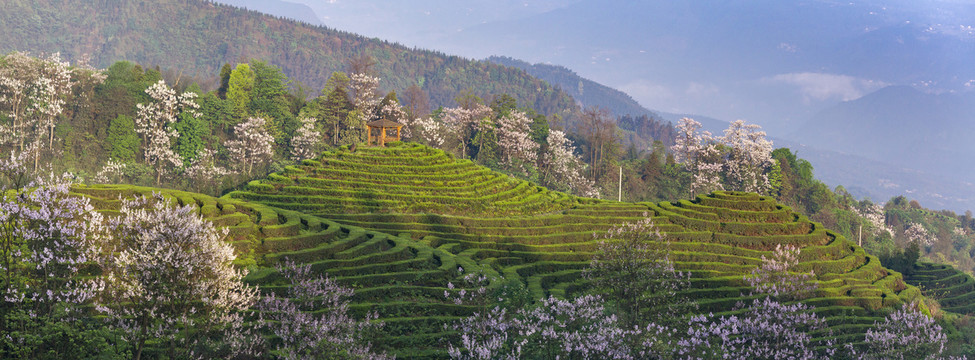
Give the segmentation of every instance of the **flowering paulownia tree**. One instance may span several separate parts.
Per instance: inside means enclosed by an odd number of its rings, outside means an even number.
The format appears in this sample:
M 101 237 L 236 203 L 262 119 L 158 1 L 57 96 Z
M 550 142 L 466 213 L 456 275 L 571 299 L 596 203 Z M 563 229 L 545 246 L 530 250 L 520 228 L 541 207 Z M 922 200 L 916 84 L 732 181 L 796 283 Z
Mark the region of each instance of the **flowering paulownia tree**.
M 777 302 L 768 296 L 754 300 L 751 306 L 743 313 L 715 319 L 713 315 L 700 315 L 692 317 L 687 335 L 679 340 L 676 347 L 676 358 L 684 359 L 830 359 L 834 353 L 830 342 L 826 344 L 826 353 L 822 354 L 814 350 L 816 344 L 810 332 L 826 328 L 826 322 L 811 311 L 811 307 L 801 303 L 787 305 Z
M 190 165 L 185 170 L 185 174 L 197 191 L 201 191 L 207 187 L 211 187 L 215 188 L 221 177 L 232 174 L 232 172 L 221 166 L 217 166 L 215 162 L 215 151 L 208 148 L 202 148 L 199 152 Z
M 250 176 L 255 166 L 267 164 L 271 159 L 273 155 L 273 144 L 274 140 L 265 127 L 266 123 L 265 119 L 258 117 L 253 117 L 244 122 L 234 127 L 235 140 L 229 140 L 225 144 L 231 155 L 232 161 L 240 166 L 244 173 Z
M 519 309 L 513 312 L 500 308 L 480 312 L 453 325 L 452 329 L 461 333 L 460 346 L 449 345 L 448 354 L 455 359 L 551 359 L 568 358 L 591 359 L 632 359 L 627 343 L 632 332 L 619 328 L 615 315 L 606 315 L 601 298 L 593 295 L 587 295 L 571 300 L 563 300 L 551 297 L 542 300 L 535 306 Z
M 193 206 L 176 207 L 157 193 L 152 196 L 123 200 L 119 216 L 109 219 L 106 224 L 108 233 L 114 238 L 103 243 L 105 256 L 102 261 L 106 284 L 101 303 L 96 308 L 125 333 L 135 350 L 134 358 L 139 359 L 148 340 L 159 340 L 168 344 L 170 355 L 184 357 L 189 354 L 175 354 L 190 350 L 196 341 L 208 339 L 207 331 L 219 329 L 240 318 L 236 314 L 250 307 L 257 298 L 256 290 L 243 284 L 242 279 L 246 271 L 236 269 L 231 262 L 236 258 L 232 247 L 223 241 L 227 234 L 226 228 L 219 230 L 199 215 Z
M 145 90 L 152 101 L 144 104 L 137 104 L 138 112 L 135 122 L 135 131 L 143 137 L 145 162 L 156 169 L 156 183 L 160 182 L 162 176 L 171 172 L 171 169 L 183 167 L 183 161 L 180 155 L 173 150 L 174 141 L 179 135 L 175 128 L 169 125 L 178 121 L 180 113 L 187 112 L 195 116 L 198 106 L 195 102 L 196 93 L 189 93 L 178 94 L 161 80 Z
M 530 126 L 532 121 L 524 112 L 518 111 L 513 111 L 501 117 L 498 121 L 498 143 L 506 164 L 511 167 L 516 167 L 526 172 L 525 164 L 533 165 L 536 162 L 540 145 L 531 138 L 531 131 Z
M 937 325 L 934 319 L 922 313 L 918 308 L 918 303 L 905 304 L 901 308 L 887 316 L 883 323 L 875 324 L 875 328 L 868 329 L 865 336 L 866 350 L 864 354 L 852 354 L 862 359 L 934 359 L 943 352 L 948 338 L 942 331 L 941 326 Z
M 37 172 L 42 149 L 46 146 L 49 150 L 53 150 L 55 120 L 62 112 L 68 96 L 72 95 L 72 71 L 69 63 L 61 60 L 59 52 L 45 59 L 33 58 L 22 52 L 15 52 L 3 58 L 5 64 L 0 67 L 0 102 L 8 110 L 4 114 L 12 120 L 10 125 L 0 127 L 0 142 L 14 142 L 18 152 L 28 152 L 34 159 L 33 171 Z
M 70 182 L 68 176 L 39 178 L 25 187 L 0 193 L 0 275 L 3 281 L 0 295 L 7 304 L 29 304 L 28 308 L 34 315 L 49 315 L 57 302 L 80 306 L 93 297 L 99 285 L 94 281 L 76 278 L 84 265 L 95 260 L 97 254 L 95 244 L 103 240 L 100 236 L 101 215 L 94 211 L 87 198 L 69 195 Z
M 726 168 L 728 176 L 728 180 L 735 190 L 761 193 L 771 188 L 766 170 L 771 168 L 772 162 L 772 142 L 765 138 L 766 132 L 760 131 L 761 127 L 754 124 L 747 124 L 742 120 L 736 120 L 730 124 L 729 128 L 724 131 L 725 135 L 720 140 L 731 149 L 726 162 Z
M 315 130 L 315 119 L 311 118 L 300 118 L 301 127 L 295 131 L 295 135 L 291 140 L 292 152 L 291 156 L 292 160 L 297 161 L 304 159 L 309 159 L 318 154 L 321 142 L 321 133 Z
M 90 356 L 102 350 L 88 343 L 77 343 L 87 341 L 82 334 L 85 321 L 77 321 L 82 318 L 89 303 L 102 289 L 103 283 L 98 279 L 89 276 L 88 265 L 95 262 L 98 254 L 96 244 L 104 240 L 100 235 L 101 215 L 94 211 L 87 198 L 70 196 L 70 176 L 52 176 L 45 178 L 37 178 L 21 188 L 0 190 L 0 335 L 0 358 L 42 358 L 68 345 L 75 356 Z M 25 162 L 4 165 L 26 167 Z M 92 341 L 97 335 L 86 334 Z
M 548 146 L 548 152 L 544 154 L 542 162 L 545 168 L 545 178 L 547 183 L 560 185 L 580 196 L 599 198 L 599 192 L 592 181 L 583 176 L 585 164 L 574 154 L 575 148 L 562 130 L 551 130 L 547 138 Z
M 466 158 L 470 140 L 483 119 L 491 116 L 493 112 L 491 108 L 479 103 L 472 103 L 469 108 L 448 108 L 444 109 L 441 115 L 443 123 L 444 129 L 448 135 L 447 139 L 455 141 L 460 151 L 461 158 Z
M 772 142 L 767 140 L 765 132 L 761 131 L 759 125 L 747 124 L 741 120 L 734 121 L 721 137 L 715 137 L 710 132 L 701 130 L 702 124 L 690 118 L 682 118 L 676 127 L 677 133 L 675 143 L 671 148 L 676 158 L 693 176 L 691 191 L 692 195 L 726 189 L 763 193 L 769 190 L 771 186 L 768 176 L 773 164 L 771 156 Z
M 691 186 L 691 195 L 723 189 L 720 177 L 722 166 L 720 159 L 720 153 L 715 138 L 707 131 L 701 131 L 702 125 L 698 122 L 689 118 L 681 118 L 676 126 L 677 134 L 674 144 L 671 148 L 677 161 L 683 164 L 685 168 L 693 174 L 693 182 Z
M 816 277 L 814 272 L 806 273 L 790 273 L 790 269 L 799 264 L 799 248 L 792 245 L 784 245 L 778 244 L 770 257 L 762 256 L 762 263 L 749 276 L 745 276 L 746 281 L 757 293 L 788 300 L 800 300 L 809 296 L 818 288 L 818 284 L 812 280 Z
M 278 297 L 273 292 L 265 296 L 257 303 L 256 308 L 260 313 L 260 326 L 264 327 L 280 339 L 276 351 L 285 359 L 293 360 L 315 358 L 347 358 L 386 359 L 385 354 L 372 353 L 367 334 L 380 328 L 383 324 L 371 322 L 379 316 L 374 313 L 367 315 L 367 319 L 359 320 L 349 316 L 349 302 L 354 290 L 342 287 L 327 277 L 314 274 L 310 265 L 298 265 L 287 261 L 276 269 L 290 281 L 287 297 Z

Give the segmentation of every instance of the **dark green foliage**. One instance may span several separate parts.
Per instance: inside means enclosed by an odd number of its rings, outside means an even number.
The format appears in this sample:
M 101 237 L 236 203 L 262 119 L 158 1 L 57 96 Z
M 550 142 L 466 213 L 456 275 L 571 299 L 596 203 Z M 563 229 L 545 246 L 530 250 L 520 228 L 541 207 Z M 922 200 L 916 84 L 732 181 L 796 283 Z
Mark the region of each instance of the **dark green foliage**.
M 109 147 L 107 150 L 110 158 L 124 163 L 130 163 L 135 161 L 136 155 L 140 150 L 140 140 L 134 129 L 134 121 L 131 117 L 124 115 L 119 115 L 111 121 L 104 144 Z
M 175 145 L 175 151 L 182 157 L 185 164 L 188 165 L 207 144 L 207 139 L 210 135 L 211 131 L 206 121 L 188 113 L 180 114 L 179 121 L 173 125 L 179 136 L 176 140 Z
M 220 74 L 220 86 L 217 90 L 217 96 L 222 99 L 226 99 L 226 95 L 229 88 L 229 83 L 232 70 L 232 66 L 228 63 L 226 63 L 221 67 Z

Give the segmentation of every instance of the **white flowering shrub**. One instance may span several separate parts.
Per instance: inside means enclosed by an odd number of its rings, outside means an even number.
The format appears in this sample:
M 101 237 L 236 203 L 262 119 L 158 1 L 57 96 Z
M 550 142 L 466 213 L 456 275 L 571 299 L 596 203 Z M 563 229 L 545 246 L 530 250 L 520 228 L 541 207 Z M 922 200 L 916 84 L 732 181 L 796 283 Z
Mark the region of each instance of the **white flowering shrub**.
M 585 166 L 584 162 L 575 155 L 575 148 L 562 130 L 550 130 L 548 137 L 548 152 L 544 154 L 542 162 L 545 169 L 545 182 L 555 188 L 571 192 L 577 195 L 586 197 L 599 198 L 599 192 L 594 183 L 583 175 Z
M 215 156 L 216 152 L 208 148 L 203 148 L 198 153 L 190 165 L 184 172 L 192 187 L 197 191 L 203 191 L 206 189 L 216 189 L 222 177 L 232 174 L 233 172 L 221 166 L 216 165 Z
M 731 190 L 764 193 L 772 187 L 768 177 L 774 163 L 771 157 L 772 142 L 766 139 L 766 134 L 758 125 L 748 124 L 741 120 L 734 121 L 724 132 L 724 136 L 716 137 L 709 132 L 701 130 L 702 124 L 690 118 L 682 118 L 676 126 L 677 134 L 674 144 L 671 148 L 677 161 L 683 164 L 684 168 L 692 173 L 691 195 L 727 189 Z
M 125 169 L 127 165 L 125 163 L 117 162 L 113 160 L 109 160 L 97 174 L 92 179 L 93 183 L 102 184 L 114 183 L 121 184 Z
M 7 109 L 4 113 L 12 122 L 8 125 L 0 126 L 0 143 L 12 143 L 19 152 L 29 154 L 33 159 L 33 173 L 37 173 L 40 165 L 39 160 L 43 150 L 53 151 L 55 121 L 62 112 L 76 82 L 72 80 L 72 71 L 68 62 L 62 60 L 59 53 L 55 53 L 44 59 L 34 58 L 23 52 L 15 52 L 3 58 L 3 64 L 0 68 L 0 108 Z
M 724 131 L 725 135 L 719 140 L 731 149 L 726 162 L 728 182 L 734 190 L 763 193 L 771 187 L 766 171 L 772 167 L 772 142 L 765 138 L 766 133 L 760 130 L 760 126 L 753 124 L 747 124 L 742 120 L 736 120 L 730 124 L 729 128 Z
M 928 232 L 926 228 L 922 225 L 917 223 L 909 223 L 905 231 L 905 235 L 909 240 L 911 242 L 915 242 L 921 246 L 925 246 L 929 247 L 933 245 L 937 240 L 937 238 Z
M 451 141 L 447 146 L 456 146 L 459 151 L 460 158 L 466 158 L 468 154 L 467 150 L 470 145 L 470 140 L 483 119 L 490 117 L 494 113 L 492 109 L 476 102 L 470 109 L 464 108 L 445 108 L 441 115 L 442 124 L 445 135 L 445 140 Z
M 498 121 L 498 142 L 503 158 L 505 164 L 510 167 L 519 169 L 523 172 L 527 171 L 524 165 L 534 166 L 537 160 L 538 152 L 540 145 L 531 138 L 531 131 L 530 126 L 532 121 L 524 112 L 518 111 L 512 111 L 508 114 L 501 117 Z

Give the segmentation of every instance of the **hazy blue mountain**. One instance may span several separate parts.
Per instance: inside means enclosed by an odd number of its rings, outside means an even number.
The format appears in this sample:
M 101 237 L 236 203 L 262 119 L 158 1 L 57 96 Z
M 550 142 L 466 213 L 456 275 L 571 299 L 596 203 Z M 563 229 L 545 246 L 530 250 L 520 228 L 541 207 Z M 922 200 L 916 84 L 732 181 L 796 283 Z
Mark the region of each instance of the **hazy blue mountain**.
M 909 87 L 889 87 L 855 100 L 841 103 L 817 113 L 798 131 L 792 134 L 790 138 L 808 146 L 861 156 L 865 158 L 896 164 L 903 167 L 960 178 L 975 179 L 975 162 L 971 157 L 975 150 L 975 94 L 928 94 Z

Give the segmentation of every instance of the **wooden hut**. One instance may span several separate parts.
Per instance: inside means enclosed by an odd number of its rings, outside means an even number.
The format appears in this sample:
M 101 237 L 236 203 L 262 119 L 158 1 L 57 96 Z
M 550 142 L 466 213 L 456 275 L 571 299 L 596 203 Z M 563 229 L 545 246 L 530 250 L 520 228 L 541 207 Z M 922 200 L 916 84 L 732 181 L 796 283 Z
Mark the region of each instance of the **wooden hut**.
M 388 141 L 400 141 L 401 130 L 404 125 L 396 122 L 385 119 L 381 119 L 367 123 L 368 131 L 368 136 L 367 145 L 372 145 L 374 137 L 376 140 L 376 145 L 384 147 Z M 388 137 L 393 139 L 393 136 L 387 136 L 387 129 L 396 129 L 394 140 L 387 140 Z M 373 134 L 375 130 L 376 135 Z

